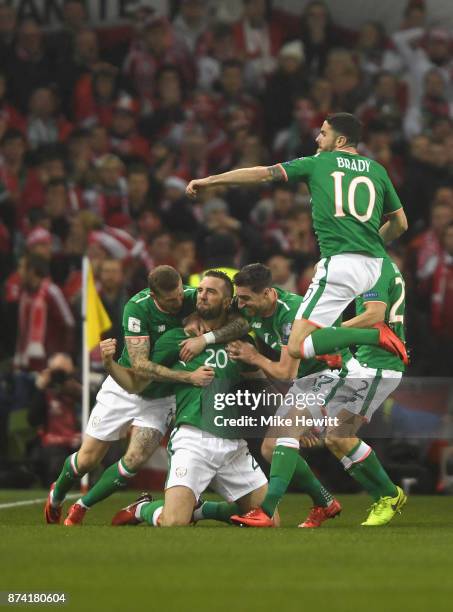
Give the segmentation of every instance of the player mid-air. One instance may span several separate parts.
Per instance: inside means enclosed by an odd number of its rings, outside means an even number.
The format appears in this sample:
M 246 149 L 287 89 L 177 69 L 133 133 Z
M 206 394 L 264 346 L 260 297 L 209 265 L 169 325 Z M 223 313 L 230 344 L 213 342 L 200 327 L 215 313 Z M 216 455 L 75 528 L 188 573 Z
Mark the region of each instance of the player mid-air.
M 347 113 L 335 113 L 326 118 L 317 137 L 318 151 L 316 155 L 293 160 L 267 167 L 261 166 L 239 169 L 191 181 L 187 187 L 187 195 L 195 198 L 201 189 L 223 185 L 245 185 L 273 181 L 306 182 L 310 191 L 314 229 L 318 239 L 321 255 L 314 277 L 297 314 L 288 343 L 288 350 L 292 357 L 310 358 L 316 355 L 330 353 L 353 344 L 374 344 L 394 353 L 407 362 L 406 346 L 383 322 L 370 329 L 350 329 L 332 326 L 346 308 L 354 299 L 370 290 L 379 279 L 386 251 L 384 245 L 397 238 L 407 230 L 407 220 L 400 200 L 383 166 L 371 159 L 358 154 L 357 148 L 361 135 L 361 124 L 354 115 Z

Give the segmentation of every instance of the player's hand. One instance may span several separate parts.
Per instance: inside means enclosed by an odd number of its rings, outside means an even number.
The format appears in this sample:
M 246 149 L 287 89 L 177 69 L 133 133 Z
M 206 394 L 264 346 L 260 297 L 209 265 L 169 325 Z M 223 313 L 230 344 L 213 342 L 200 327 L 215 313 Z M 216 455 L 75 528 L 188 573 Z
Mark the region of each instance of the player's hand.
M 255 365 L 255 360 L 258 354 L 258 352 L 254 346 L 247 342 L 237 340 L 232 342 L 227 345 L 227 352 L 230 358 L 234 360 L 239 360 L 251 365 Z
M 196 336 L 198 337 L 189 338 L 181 342 L 180 345 L 181 349 L 179 355 L 181 360 L 186 363 L 201 353 L 204 349 L 206 345 L 206 341 L 203 336 Z
M 315 447 L 319 445 L 319 439 L 313 432 L 309 431 L 300 436 L 300 443 L 302 447 L 307 448 L 311 448 Z
M 193 313 L 185 319 L 184 331 L 188 334 L 192 336 L 199 336 L 208 331 L 206 324 L 197 313 Z
M 215 375 L 215 373 L 213 369 L 209 367 L 205 366 L 200 366 L 198 369 L 191 373 L 190 378 L 191 382 L 194 386 L 203 387 L 208 386 L 212 381 Z
M 117 341 L 113 338 L 109 338 L 100 342 L 100 346 L 101 356 L 103 361 L 104 367 L 108 367 L 112 363 L 116 350 Z
M 208 185 L 208 181 L 207 177 L 202 179 L 197 179 L 190 181 L 186 189 L 186 195 L 191 198 L 195 198 L 198 196 L 199 190 L 207 186 Z

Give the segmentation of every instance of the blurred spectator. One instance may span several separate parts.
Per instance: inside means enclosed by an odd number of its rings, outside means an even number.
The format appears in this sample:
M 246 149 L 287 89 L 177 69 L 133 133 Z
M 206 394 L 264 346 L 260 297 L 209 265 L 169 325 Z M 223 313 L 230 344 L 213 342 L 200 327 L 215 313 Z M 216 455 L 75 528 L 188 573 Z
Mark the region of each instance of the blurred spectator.
M 155 137 L 168 139 L 167 141 L 179 144 L 182 139 L 182 124 L 186 118 L 186 111 L 184 105 L 184 84 L 177 66 L 168 65 L 162 67 L 156 75 L 156 92 L 153 111 L 146 116 L 141 123 L 142 132 L 150 139 L 154 139 Z
M 293 109 L 293 120 L 289 127 L 277 133 L 273 143 L 274 160 L 287 160 L 308 155 L 312 155 L 316 153 L 317 147 L 314 137 L 319 130 L 319 126 L 315 124 L 317 120 L 314 107 L 310 100 L 306 98 L 299 98 L 294 102 Z
M 276 68 L 276 57 L 283 41 L 284 32 L 280 24 L 270 12 L 268 13 L 266 0 L 244 0 L 244 11 L 241 19 L 234 25 L 233 32 L 236 46 L 240 55 L 246 62 L 246 71 L 245 78 L 251 89 L 260 90 L 264 87 L 266 77 Z
M 47 367 L 40 372 L 36 379 L 34 392 L 28 412 L 28 420 L 31 426 L 37 427 L 38 440 L 31 454 L 32 459 L 42 487 L 48 487 L 56 478 L 61 468 L 61 464 L 67 455 L 80 446 L 81 436 L 78 421 L 78 406 L 81 402 L 82 386 L 75 377 L 73 361 L 69 354 L 60 352 L 50 357 L 47 363 Z
M 26 141 L 21 131 L 14 129 L 10 129 L 5 132 L 0 142 L 0 211 L 1 217 L 6 225 L 11 231 L 18 220 L 17 204 L 20 199 L 22 186 L 25 179 L 26 172 L 24 171 L 23 162 L 26 149 Z
M 141 213 L 147 209 L 152 207 L 152 200 L 150 194 L 150 183 L 148 169 L 143 165 L 135 165 L 130 167 L 127 178 L 127 188 L 128 210 L 132 219 L 137 220 Z
M 268 259 L 267 264 L 271 271 L 273 285 L 290 292 L 297 292 L 297 280 L 296 276 L 292 270 L 292 264 L 291 259 L 283 255 L 275 255 Z
M 173 27 L 176 35 L 184 41 L 187 47 L 192 54 L 196 52 L 198 44 L 208 25 L 206 6 L 206 0 L 182 0 L 180 4 L 179 11 L 173 22 Z
M 127 195 L 127 183 L 124 177 L 124 164 L 116 155 L 108 154 L 100 158 L 97 163 L 98 173 L 98 181 L 94 190 L 87 191 L 85 195 L 89 209 L 103 219 L 109 225 L 113 225 L 119 227 L 125 226 L 129 221 L 129 215 Z
M 130 97 L 125 95 L 120 97 L 114 106 L 110 131 L 110 147 L 112 151 L 124 159 L 139 158 L 144 162 L 150 162 L 150 151 L 148 142 L 138 131 L 138 105 L 136 101 Z
M 8 101 L 7 82 L 5 73 L 0 72 L 0 140 L 8 129 L 18 129 L 23 131 L 25 127 L 25 122 L 23 117 Z
M 432 129 L 436 120 L 441 119 L 452 119 L 452 104 L 449 100 L 447 85 L 443 76 L 437 67 L 424 72 L 423 87 L 421 100 L 417 100 L 417 104 L 412 101 L 405 118 L 405 133 L 409 138 Z
M 72 129 L 72 125 L 59 114 L 58 103 L 55 93 L 50 87 L 42 87 L 33 91 L 30 98 L 26 129 L 28 142 L 31 148 L 35 149 L 43 145 L 65 141 Z
M 183 278 L 183 282 L 189 282 L 189 276 L 201 268 L 197 260 L 196 246 L 196 242 L 191 236 L 191 234 L 180 233 L 180 234 L 175 235 L 174 256 L 176 264 L 176 268 Z
M 381 24 L 373 21 L 369 21 L 362 26 L 359 32 L 356 48 L 357 58 L 359 66 L 362 72 L 369 80 L 375 76 L 383 68 L 384 55 L 386 44 L 385 30 Z
M 113 106 L 119 94 L 120 83 L 117 68 L 107 63 L 100 63 L 95 66 L 91 72 L 86 74 L 79 79 L 75 87 L 73 96 L 74 116 L 76 122 L 86 127 L 99 123 L 106 127 L 110 127 L 112 120 L 113 110 Z
M 375 75 L 374 82 L 374 86 L 371 95 L 358 110 L 359 115 L 366 129 L 370 123 L 378 121 L 392 132 L 392 141 L 401 138 L 402 125 L 405 108 L 405 89 L 399 82 L 396 76 L 388 72 L 379 72 Z
M 152 103 L 155 93 L 154 89 L 156 72 L 163 66 L 167 64 L 177 65 L 187 82 L 194 82 L 194 62 L 184 42 L 176 36 L 171 25 L 164 17 L 152 16 L 145 21 L 143 33 L 138 41 L 132 44 L 124 65 L 125 74 L 130 78 L 140 96 L 142 103 L 148 101 L 152 109 Z M 143 108 L 146 112 L 146 103 Z
M 124 285 L 125 280 L 122 261 L 117 259 L 108 258 L 103 260 L 98 273 L 98 290 L 99 294 L 112 323 L 112 326 L 108 332 L 109 336 L 117 339 L 117 348 L 118 354 L 121 354 L 124 343 L 124 339 L 122 331 L 122 319 L 123 309 L 129 297 L 126 293 Z
M 249 126 L 257 129 L 261 124 L 261 114 L 256 100 L 246 92 L 244 80 L 243 65 L 239 60 L 229 60 L 223 63 L 219 82 L 221 93 L 219 104 L 222 110 L 222 115 L 226 116 L 238 108 L 244 113 Z
M 3 2 L 0 5 L 0 70 L 6 70 L 14 52 L 16 29 L 16 14 L 15 7 Z
M 33 20 L 29 19 L 21 23 L 18 30 L 17 41 L 13 56 L 7 63 L 7 71 L 9 82 L 11 102 L 22 112 L 26 112 L 32 90 L 50 85 L 54 80 L 54 71 L 52 63 L 46 53 L 43 41 L 43 34 L 41 26 Z
M 307 92 L 307 80 L 304 71 L 304 50 L 301 41 L 293 41 L 282 46 L 278 54 L 278 69 L 273 73 L 268 82 L 264 93 L 265 105 L 265 126 L 268 137 L 271 140 L 277 131 L 288 126 L 292 118 L 291 110 L 296 99 L 300 97 Z
M 44 369 L 49 355 L 64 350 L 71 352 L 73 347 L 74 319 L 67 303 L 60 289 L 50 280 L 48 261 L 37 255 L 26 255 L 23 260 L 23 270 L 21 274 L 21 290 L 19 300 L 19 317 L 17 335 L 16 352 L 14 358 L 14 364 L 16 368 L 24 370 L 39 371 Z
M 306 4 L 302 18 L 299 33 L 299 37 L 305 46 L 306 63 L 309 77 L 321 76 L 324 72 L 328 53 L 331 49 L 340 45 L 341 41 L 338 34 L 333 25 L 329 10 L 323 1 L 315 0 Z
M 163 221 L 166 227 L 173 232 L 183 232 L 188 230 L 195 235 L 197 234 L 199 225 L 193 211 L 193 205 L 192 201 L 188 199 L 185 193 L 187 183 L 182 179 L 176 176 L 172 176 L 165 179 L 162 202 L 160 208 Z
M 435 337 L 437 354 L 442 354 L 442 364 L 439 364 L 440 370 L 435 374 L 439 376 L 445 375 L 452 376 L 453 362 L 453 222 L 451 222 L 444 227 L 442 242 L 444 250 L 433 273 L 433 277 L 431 299 L 431 327 Z
M 211 90 L 215 82 L 219 79 L 221 72 L 221 68 L 224 62 L 238 57 L 238 52 L 235 42 L 231 25 L 224 22 L 219 22 L 212 25 L 203 38 L 203 52 L 198 59 L 197 63 L 198 79 L 197 84 L 203 90 Z
M 439 263 L 443 256 L 442 238 L 446 227 L 453 221 L 453 207 L 450 203 L 441 201 L 437 203 L 434 203 L 431 209 L 431 222 L 429 228 L 414 239 L 411 243 L 411 251 L 415 256 L 415 276 L 419 284 L 419 290 L 424 293 L 430 290 L 432 276 Z

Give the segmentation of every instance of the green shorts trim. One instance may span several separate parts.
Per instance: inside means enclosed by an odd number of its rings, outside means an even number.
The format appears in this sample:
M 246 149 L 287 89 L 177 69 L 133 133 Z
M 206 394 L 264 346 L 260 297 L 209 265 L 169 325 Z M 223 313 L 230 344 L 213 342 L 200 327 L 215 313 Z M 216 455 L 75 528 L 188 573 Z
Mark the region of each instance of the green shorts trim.
M 368 410 L 370 405 L 374 398 L 380 382 L 382 378 L 382 372 L 383 372 L 382 368 L 378 368 L 375 376 L 369 390 L 360 413 L 361 416 L 365 416 Z
M 325 273 L 324 277 L 320 279 L 318 288 L 310 299 L 307 305 L 302 314 L 302 319 L 309 319 L 315 307 L 319 301 L 325 290 L 327 284 L 328 268 L 331 258 L 330 256 L 325 259 L 324 265 Z

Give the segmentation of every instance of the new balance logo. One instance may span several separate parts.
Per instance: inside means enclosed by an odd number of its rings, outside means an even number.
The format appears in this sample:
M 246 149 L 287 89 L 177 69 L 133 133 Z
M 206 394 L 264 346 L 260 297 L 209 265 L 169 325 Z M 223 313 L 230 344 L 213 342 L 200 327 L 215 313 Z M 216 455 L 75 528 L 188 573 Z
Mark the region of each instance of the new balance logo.
M 158 328 L 158 332 L 160 333 L 165 332 L 166 328 L 166 326 L 164 325 L 159 325 Z

